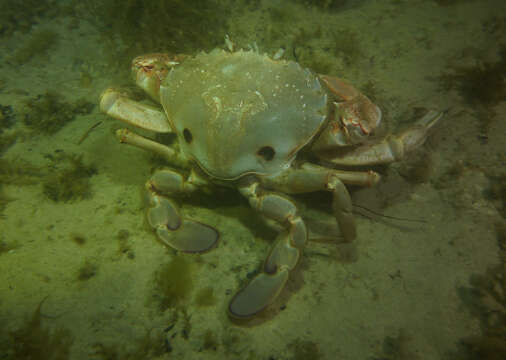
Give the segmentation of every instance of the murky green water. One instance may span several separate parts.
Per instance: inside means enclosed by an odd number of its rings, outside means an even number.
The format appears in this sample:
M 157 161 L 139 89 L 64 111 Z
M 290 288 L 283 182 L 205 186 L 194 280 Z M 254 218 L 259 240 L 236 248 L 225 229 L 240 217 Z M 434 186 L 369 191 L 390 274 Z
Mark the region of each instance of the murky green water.
M 0 1 L 0 359 L 499 359 L 505 356 L 506 303 L 504 283 L 506 89 L 506 5 L 501 1 L 384 0 L 370 1 L 128 1 Z M 377 172 L 382 178 L 375 187 L 349 186 L 358 236 L 351 242 L 343 241 L 333 215 L 329 191 L 289 196 L 308 229 L 309 239 L 279 296 L 267 309 L 249 321 L 232 320 L 227 309 L 236 292 L 257 276 L 277 236 L 233 186 L 222 182 L 174 199 L 180 215 L 172 214 L 170 219 L 191 219 L 208 225 L 220 233 L 216 248 L 202 254 L 179 253 L 160 241 L 146 218 L 145 184 L 156 169 L 169 166 L 187 177 L 190 169 L 183 161 L 167 161 L 167 152 L 179 151 L 176 135 L 147 132 L 102 114 L 98 106 L 101 93 L 110 86 L 143 105 L 158 106 L 134 85 L 129 71 L 132 57 L 151 52 L 194 55 L 201 51 L 233 48 L 255 51 L 297 63 L 316 72 L 345 79 L 381 108 L 382 124 L 374 133 L 373 142 L 408 129 L 429 110 L 446 112 L 423 145 L 408 154 L 404 160 L 388 166 L 365 166 L 352 170 Z M 119 143 L 114 132 L 125 127 L 167 147 L 155 154 Z M 347 169 L 304 154 L 292 166 L 308 161 L 341 170 Z M 265 148 L 257 154 L 264 162 L 276 155 L 275 149 Z M 208 96 L 215 109 L 226 109 L 227 102 Z M 280 221 L 280 228 L 290 229 L 290 221 Z M 186 133 L 180 139 L 194 141 Z M 186 183 L 198 183 L 193 175 Z

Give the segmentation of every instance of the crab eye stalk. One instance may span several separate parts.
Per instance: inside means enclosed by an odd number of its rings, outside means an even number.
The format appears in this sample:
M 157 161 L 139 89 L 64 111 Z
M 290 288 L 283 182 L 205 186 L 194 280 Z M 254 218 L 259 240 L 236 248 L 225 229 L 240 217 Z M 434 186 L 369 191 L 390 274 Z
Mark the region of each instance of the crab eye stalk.
M 261 157 L 262 159 L 266 161 L 270 161 L 274 158 L 275 154 L 275 151 L 273 147 L 269 146 L 263 146 L 257 151 L 257 155 Z

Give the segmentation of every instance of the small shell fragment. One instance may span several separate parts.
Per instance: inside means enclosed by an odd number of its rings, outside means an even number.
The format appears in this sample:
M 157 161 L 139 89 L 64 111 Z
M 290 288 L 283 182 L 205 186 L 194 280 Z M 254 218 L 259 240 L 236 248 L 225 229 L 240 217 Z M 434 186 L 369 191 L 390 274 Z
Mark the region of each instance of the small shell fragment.
M 279 48 L 273 56 L 273 59 L 276 60 L 277 60 L 281 59 L 284 54 L 285 50 L 286 49 L 280 48 L 280 50 Z
M 227 33 L 225 36 L 225 42 L 227 49 L 231 52 L 235 51 L 234 50 L 235 45 L 230 39 L 229 35 Z

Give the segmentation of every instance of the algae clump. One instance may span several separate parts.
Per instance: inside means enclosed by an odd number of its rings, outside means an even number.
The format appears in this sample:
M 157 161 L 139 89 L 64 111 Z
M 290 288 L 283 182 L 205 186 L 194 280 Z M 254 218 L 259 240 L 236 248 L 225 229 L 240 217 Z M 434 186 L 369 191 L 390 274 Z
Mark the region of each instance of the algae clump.
M 49 91 L 25 102 L 25 110 L 23 114 L 23 123 L 31 129 L 46 134 L 53 134 L 57 132 L 78 115 L 82 115 L 90 113 L 95 105 L 84 100 L 79 100 L 73 103 L 68 102 L 59 94 L 53 91 Z
M 83 265 L 79 268 L 77 275 L 77 279 L 80 281 L 86 281 L 92 278 L 92 277 L 96 276 L 98 270 L 98 266 L 94 263 L 89 260 L 86 260 Z
M 82 155 L 70 155 L 60 154 L 54 159 L 59 164 L 66 164 L 65 168 L 59 171 L 52 173 L 45 178 L 43 186 L 43 193 L 50 199 L 56 202 L 66 202 L 85 199 L 91 197 L 91 187 L 90 178 L 98 172 L 94 165 L 86 165 L 82 159 Z
M 114 49 L 115 53 L 111 54 L 111 62 L 116 62 L 120 59 L 128 59 L 141 53 L 160 51 L 181 52 L 189 53 L 198 50 L 209 50 L 221 44 L 227 29 L 228 14 L 222 2 L 215 0 L 200 0 L 191 2 L 180 0 L 167 1 L 163 0 L 155 1 L 132 0 L 128 1 L 112 0 L 88 0 L 75 5 L 77 16 L 86 19 L 96 26 L 103 36 L 105 41 L 110 43 L 109 49 Z M 121 48 L 125 49 L 120 57 L 117 53 Z
M 41 31 L 34 32 L 32 36 L 18 48 L 10 58 L 8 58 L 8 62 L 14 65 L 21 65 L 26 63 L 33 58 L 47 53 L 51 48 L 55 46 L 58 40 L 59 36 L 57 33 L 51 30 L 39 30 Z
M 42 17 L 55 17 L 58 13 L 60 11 L 57 0 L 25 0 L 17 2 L 8 0 L 0 0 L 0 35 L 9 36 L 16 31 L 20 31 L 25 33 L 31 29 L 33 25 L 39 23 Z
M 162 265 L 155 274 L 154 279 L 155 286 L 154 289 L 153 298 L 158 304 L 159 310 L 163 312 L 169 308 L 175 307 L 182 304 L 189 296 L 193 289 L 193 278 L 192 280 L 193 267 L 191 263 L 182 256 L 176 256 L 167 264 Z
M 199 307 L 207 307 L 212 306 L 216 304 L 216 298 L 214 295 L 214 291 L 212 287 L 205 287 L 198 292 L 195 298 L 195 304 Z
M 128 351 L 125 350 L 124 344 L 118 344 L 106 345 L 101 342 L 94 344 L 95 351 L 94 355 L 104 360 L 130 360 L 149 359 L 161 356 L 169 351 L 167 349 L 163 333 L 156 333 L 153 337 L 149 329 L 143 337 L 133 341 L 134 347 Z
M 7 334 L 0 334 L 2 339 L 8 339 L 6 342 L 2 341 L 0 345 L 0 352 L 2 355 L 2 359 L 31 360 L 43 359 L 46 360 L 60 360 L 69 359 L 70 348 L 73 342 L 73 338 L 69 330 L 62 328 L 58 328 L 53 331 L 42 326 L 41 311 L 41 307 L 44 301 L 44 299 L 39 305 L 31 317 L 19 329 L 12 331 Z

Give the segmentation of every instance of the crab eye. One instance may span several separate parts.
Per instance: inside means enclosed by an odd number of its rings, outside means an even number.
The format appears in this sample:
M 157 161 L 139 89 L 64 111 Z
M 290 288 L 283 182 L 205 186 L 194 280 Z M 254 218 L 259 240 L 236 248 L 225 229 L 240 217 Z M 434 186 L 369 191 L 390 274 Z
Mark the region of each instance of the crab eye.
M 275 155 L 275 150 L 270 146 L 263 146 L 257 151 L 257 155 L 264 159 L 264 160 L 269 161 L 273 159 Z
M 189 129 L 185 128 L 183 131 L 183 136 L 186 142 L 189 144 L 192 142 L 193 138 L 192 134 Z

